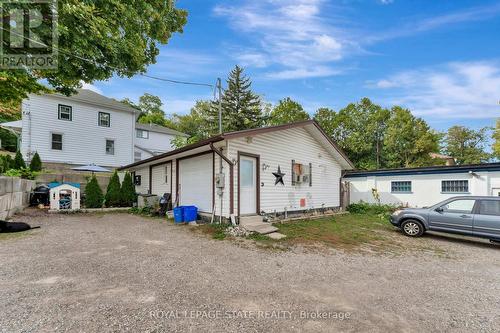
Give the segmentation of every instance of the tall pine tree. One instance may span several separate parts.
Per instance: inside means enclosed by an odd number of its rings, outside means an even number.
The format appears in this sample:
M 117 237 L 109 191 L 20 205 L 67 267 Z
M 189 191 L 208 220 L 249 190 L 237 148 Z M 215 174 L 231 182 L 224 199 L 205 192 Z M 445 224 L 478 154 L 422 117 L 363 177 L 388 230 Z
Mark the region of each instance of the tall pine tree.
M 227 82 L 228 87 L 224 92 L 222 98 L 222 113 L 223 131 L 228 132 L 261 127 L 264 122 L 264 118 L 262 110 L 262 105 L 260 97 L 251 90 L 251 81 L 243 72 L 243 68 L 236 66 L 230 73 Z M 213 102 L 209 114 L 212 135 L 218 133 L 218 113 L 219 107 L 218 102 Z

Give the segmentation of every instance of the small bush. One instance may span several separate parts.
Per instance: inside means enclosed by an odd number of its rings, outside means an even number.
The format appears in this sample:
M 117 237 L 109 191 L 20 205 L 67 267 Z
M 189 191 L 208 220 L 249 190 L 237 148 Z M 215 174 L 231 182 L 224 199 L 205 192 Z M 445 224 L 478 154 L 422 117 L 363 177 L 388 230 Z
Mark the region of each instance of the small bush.
M 376 215 L 392 213 L 396 208 L 396 207 L 391 205 L 377 204 L 372 204 L 361 201 L 362 202 L 351 204 L 347 207 L 347 210 L 352 213 L 359 214 L 371 214 Z
M 23 179 L 34 180 L 38 174 L 38 172 L 34 172 L 30 169 L 25 167 L 24 168 L 18 169 L 10 169 L 5 172 L 4 175 L 10 177 L 19 177 Z
M 12 167 L 14 169 L 19 169 L 26 168 L 26 164 L 20 151 L 18 150 L 16 153 Z
M 121 205 L 124 207 L 131 207 L 136 202 L 137 198 L 135 187 L 131 174 L 128 171 L 125 175 L 124 179 L 121 186 Z
M 85 190 L 85 206 L 88 208 L 102 208 L 104 199 L 103 197 L 103 193 L 99 185 L 96 177 L 94 175 L 87 184 Z
M 120 179 L 119 181 L 118 173 L 115 171 L 111 178 L 107 188 L 107 191 L 105 197 L 105 203 L 106 207 L 120 207 L 122 197 L 120 191 L 121 193 Z
M 13 159 L 9 156 L 11 155 L 0 155 L 0 174 L 5 172 L 13 167 Z
M 42 169 L 42 162 L 40 157 L 38 153 L 36 151 L 30 163 L 30 169 L 33 171 L 41 171 Z

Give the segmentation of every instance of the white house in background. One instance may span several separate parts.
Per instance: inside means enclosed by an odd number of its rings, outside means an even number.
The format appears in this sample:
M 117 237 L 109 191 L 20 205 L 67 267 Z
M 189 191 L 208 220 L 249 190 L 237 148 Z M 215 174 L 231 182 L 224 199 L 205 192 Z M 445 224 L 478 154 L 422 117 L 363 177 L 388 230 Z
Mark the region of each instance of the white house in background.
M 126 166 L 120 169 L 134 172 L 137 193 L 149 193 L 161 196 L 165 193 L 171 193 L 174 205 L 193 205 L 198 207 L 199 211 L 210 214 L 213 212 L 226 218 L 232 215 L 237 216 L 291 212 L 325 208 L 337 208 L 341 206 L 340 185 L 342 171 L 352 169 L 353 165 L 337 145 L 329 138 L 315 121 L 311 120 L 278 126 L 226 133 L 141 161 Z
M 30 160 L 37 151 L 43 162 L 49 164 L 69 166 L 92 164 L 114 168 L 133 163 L 138 156 L 136 152 L 141 151 L 141 158 L 146 158 L 157 152 L 164 152 L 172 149 L 171 144 L 172 137 L 183 134 L 158 126 L 148 126 L 146 131 L 144 125 L 135 123 L 139 112 L 130 106 L 86 89 L 79 89 L 77 94 L 68 97 L 60 94 L 30 95 L 22 104 L 22 137 L 21 150 L 25 159 Z M 142 134 L 150 139 L 137 138 L 140 130 Z
M 134 162 L 146 159 L 172 150 L 175 148 L 172 141 L 177 137 L 188 137 L 188 135 L 175 130 L 154 124 L 146 124 L 136 123 L 135 151 L 134 152 Z
M 500 163 L 491 163 L 487 164 L 440 166 L 416 168 L 393 169 L 369 171 L 347 171 L 344 176 L 344 181 L 349 182 L 350 202 L 355 203 L 362 201 L 372 203 L 376 203 L 374 192 L 378 194 L 381 203 L 418 207 L 430 206 L 448 198 L 465 195 L 484 196 L 500 196 Z

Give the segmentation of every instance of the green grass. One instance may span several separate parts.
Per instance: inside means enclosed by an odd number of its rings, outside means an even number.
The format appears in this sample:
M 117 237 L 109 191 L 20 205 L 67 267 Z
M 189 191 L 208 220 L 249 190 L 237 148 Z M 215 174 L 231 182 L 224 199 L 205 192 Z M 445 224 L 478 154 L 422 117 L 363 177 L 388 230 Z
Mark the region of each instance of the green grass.
M 391 225 L 387 219 L 375 214 L 346 214 L 315 219 L 272 224 L 278 228 L 278 232 L 284 234 L 286 238 L 279 240 L 273 240 L 265 235 L 255 234 L 250 235 L 245 239 L 253 241 L 258 248 L 283 251 L 298 246 L 314 249 L 332 248 L 350 252 L 371 252 L 398 255 L 408 251 L 423 251 L 440 256 L 446 255 L 444 250 L 426 242 L 425 239 L 411 239 L 402 235 L 396 228 Z M 215 239 L 235 239 L 232 237 L 228 237 L 224 232 L 226 225 L 207 224 L 198 226 L 194 231 L 210 236 Z
M 375 215 L 357 214 L 347 214 L 343 215 L 312 220 L 304 220 L 280 224 L 275 224 L 281 233 L 287 236 L 282 242 L 309 244 L 318 243 L 339 248 L 349 249 L 365 245 L 382 245 L 390 241 L 391 233 L 394 229 L 388 222 Z

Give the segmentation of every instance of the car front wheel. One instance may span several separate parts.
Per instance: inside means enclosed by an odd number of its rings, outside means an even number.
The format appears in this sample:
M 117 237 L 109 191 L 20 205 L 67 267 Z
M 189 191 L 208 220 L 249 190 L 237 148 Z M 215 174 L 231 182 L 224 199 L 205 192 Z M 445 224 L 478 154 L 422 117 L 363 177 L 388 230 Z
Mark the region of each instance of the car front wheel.
M 412 237 L 419 237 L 423 235 L 424 231 L 424 227 L 422 223 L 416 220 L 405 220 L 401 225 L 401 229 L 403 233 L 407 236 Z

